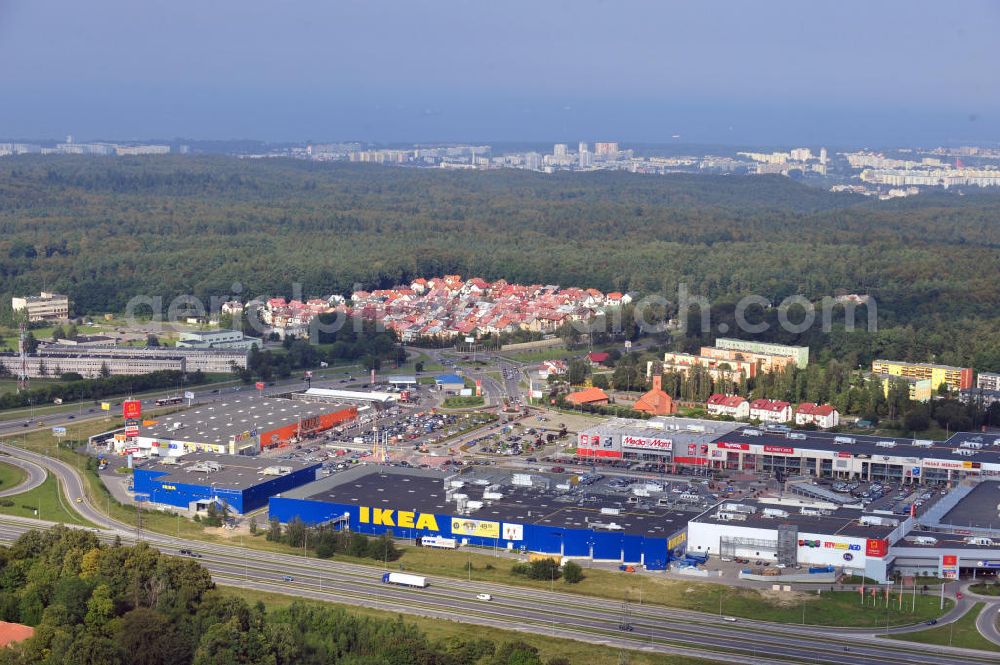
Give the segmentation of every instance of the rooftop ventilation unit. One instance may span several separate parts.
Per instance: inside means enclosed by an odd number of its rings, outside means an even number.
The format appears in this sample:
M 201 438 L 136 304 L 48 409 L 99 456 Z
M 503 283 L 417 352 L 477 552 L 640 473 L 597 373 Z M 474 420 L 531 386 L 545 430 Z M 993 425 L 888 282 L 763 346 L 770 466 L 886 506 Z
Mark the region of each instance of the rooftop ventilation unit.
M 280 476 L 292 473 L 293 468 L 289 466 L 270 466 L 261 470 L 261 475 L 270 476 Z
M 220 463 L 212 461 L 202 461 L 191 465 L 185 470 L 188 472 L 199 472 L 208 473 L 221 471 L 223 467 Z

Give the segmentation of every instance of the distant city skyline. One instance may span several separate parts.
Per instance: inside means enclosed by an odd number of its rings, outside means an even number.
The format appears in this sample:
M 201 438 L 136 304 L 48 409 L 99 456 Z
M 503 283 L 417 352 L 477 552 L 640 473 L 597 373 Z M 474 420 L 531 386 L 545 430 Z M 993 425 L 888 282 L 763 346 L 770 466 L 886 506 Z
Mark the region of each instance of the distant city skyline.
M 1000 28 L 1000 4 L 979 0 L 953 5 L 931 2 L 750 3 L 718 1 L 693 3 L 588 1 L 532 3 L 522 0 L 493 5 L 452 0 L 374 3 L 179 1 L 137 3 L 119 0 L 91 3 L 12 0 L 0 4 L 0 137 L 59 138 L 71 133 L 81 140 L 163 138 L 407 142 L 528 142 L 617 140 L 630 143 L 791 144 L 870 146 L 989 143 L 1000 141 L 1000 91 L 990 51 Z

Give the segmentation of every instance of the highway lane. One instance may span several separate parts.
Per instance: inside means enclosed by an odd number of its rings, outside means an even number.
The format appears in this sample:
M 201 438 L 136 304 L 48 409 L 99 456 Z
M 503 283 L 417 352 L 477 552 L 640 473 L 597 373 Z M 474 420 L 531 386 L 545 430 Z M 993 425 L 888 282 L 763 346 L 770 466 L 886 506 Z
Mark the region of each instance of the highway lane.
M 249 574 L 249 560 L 268 563 L 267 574 L 274 576 L 274 571 L 301 570 L 302 574 L 333 578 L 340 575 L 338 583 L 371 596 L 373 588 L 384 589 L 378 580 L 378 568 L 309 559 L 292 555 L 261 552 L 228 545 L 216 545 L 145 532 L 143 539 L 160 548 L 189 548 L 206 554 L 217 555 L 222 560 L 206 561 L 206 565 L 228 566 L 225 571 L 228 575 Z M 463 592 L 472 597 L 478 591 L 516 599 L 519 610 L 535 620 L 553 615 L 555 610 L 575 618 L 581 613 L 580 604 L 592 610 L 597 608 L 600 622 L 592 629 L 617 632 L 621 604 L 610 601 L 568 594 L 524 589 L 497 584 L 469 583 L 443 578 L 431 578 L 433 587 L 456 590 L 445 598 L 435 600 L 442 611 L 450 611 L 455 603 L 455 593 Z M 783 644 L 786 636 L 801 634 L 812 638 L 809 643 L 830 636 L 830 630 L 755 622 L 740 621 L 735 624 L 717 625 L 710 636 L 704 626 L 699 626 L 696 644 L 712 643 L 713 648 L 746 647 L 749 641 L 765 639 L 767 649 L 779 656 L 802 647 L 792 645 L 792 649 Z M 675 638 L 695 620 L 706 621 L 711 615 L 645 606 L 641 608 L 632 607 L 632 618 L 638 630 L 647 630 L 652 641 Z M 64 462 L 7 446 L 0 446 L 0 450 L 45 464 L 60 478 L 68 498 L 83 497 L 82 485 L 77 470 Z M 128 542 L 134 538 L 135 528 L 105 517 L 85 500 L 75 505 L 89 521 L 110 528 L 109 535 L 119 534 Z M 953 658 L 934 654 L 941 647 L 925 649 L 930 652 L 913 656 L 908 646 L 906 656 L 891 660 L 901 663 L 929 663 L 943 665 L 954 662 Z M 874 648 L 871 662 L 887 663 L 887 652 L 898 653 L 904 648 L 882 642 Z M 847 660 L 838 654 L 826 654 L 824 662 L 868 662 L 868 651 L 853 652 Z M 817 659 L 814 649 L 806 654 L 796 653 L 797 659 L 812 661 Z M 856 643 L 866 639 L 862 636 L 851 636 L 851 649 L 860 648 Z M 256 582 L 272 584 L 279 583 L 269 579 L 255 578 Z M 378 590 L 373 592 L 378 597 L 383 591 Z M 984 662 L 1000 662 L 995 658 Z
M 279 587 L 281 592 L 299 596 L 302 588 L 324 591 L 340 602 L 384 608 L 402 603 L 400 611 L 430 615 L 459 612 L 458 620 L 487 618 L 491 621 L 526 622 L 535 627 L 535 632 L 550 630 L 571 630 L 592 635 L 619 636 L 620 604 L 573 594 L 554 594 L 527 589 L 465 582 L 444 578 L 429 578 L 432 586 L 421 591 L 382 585 L 378 568 L 295 557 L 279 566 L 274 564 L 289 556 L 243 550 L 235 562 L 229 546 L 203 546 L 195 549 L 203 556 L 198 561 L 215 575 L 252 587 L 261 583 Z M 633 641 L 638 635 L 649 641 L 648 648 L 674 652 L 673 647 L 722 649 L 755 657 L 769 655 L 811 662 L 954 663 L 954 655 L 929 655 L 918 647 L 902 654 L 903 649 L 893 649 L 894 654 L 886 654 L 885 643 L 853 645 L 845 662 L 841 635 L 816 636 L 809 627 L 781 626 L 781 630 L 769 630 L 767 624 L 728 625 L 718 616 L 646 607 L 632 611 Z M 475 600 L 475 594 L 484 592 L 485 587 L 497 599 L 490 603 Z M 3 535 L 10 538 L 31 525 L 21 525 L 13 531 L 5 525 Z M 132 543 L 134 534 L 126 534 L 122 541 Z M 283 582 L 284 575 L 292 575 L 295 581 Z M 104 538 L 112 539 L 110 531 Z
M 23 469 L 27 474 L 25 480 L 15 486 L 0 491 L 0 497 L 5 497 L 23 493 L 31 490 L 41 485 L 47 477 L 47 473 L 43 467 L 33 462 L 15 457 L 11 456 L 4 456 L 0 461 Z

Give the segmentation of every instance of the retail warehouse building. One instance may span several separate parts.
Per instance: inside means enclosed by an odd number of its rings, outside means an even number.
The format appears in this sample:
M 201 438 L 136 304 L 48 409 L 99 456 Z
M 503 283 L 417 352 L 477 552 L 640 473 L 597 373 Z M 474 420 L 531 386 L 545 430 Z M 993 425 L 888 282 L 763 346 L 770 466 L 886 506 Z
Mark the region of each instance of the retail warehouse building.
M 240 397 L 232 398 L 224 402 L 205 403 L 190 409 L 144 421 L 137 437 L 115 443 L 119 453 L 141 456 L 177 457 L 192 452 L 206 452 L 234 455 L 255 455 L 263 449 L 291 444 L 357 418 L 357 406 L 340 403 L 312 403 L 244 394 Z
M 284 460 L 196 453 L 180 459 L 168 458 L 150 461 L 147 465 L 134 470 L 134 489 L 136 497 L 155 504 L 174 506 L 194 511 L 203 511 L 212 503 L 228 505 L 234 512 L 242 514 L 264 507 L 270 497 L 314 481 L 321 464 Z
M 967 478 L 1000 478 L 1000 434 L 956 433 L 946 441 L 871 436 L 748 426 L 732 422 L 663 417 L 646 420 L 613 419 L 579 432 L 576 455 L 583 458 L 629 459 L 661 462 L 674 471 L 683 466 L 714 469 L 849 479 L 898 481 L 915 483 L 952 482 Z
M 391 531 L 397 538 L 416 539 L 428 536 L 453 538 L 459 543 L 517 551 L 644 565 L 648 570 L 664 570 L 673 552 L 683 550 L 687 520 L 691 514 L 656 506 L 623 505 L 623 498 L 588 496 L 571 490 L 569 482 L 529 473 L 479 475 L 475 472 L 446 476 L 432 472 L 404 471 L 392 468 L 382 471 L 365 467 L 338 474 L 270 500 L 269 515 L 285 523 L 297 517 L 310 524 L 330 524 L 335 528 L 375 535 Z

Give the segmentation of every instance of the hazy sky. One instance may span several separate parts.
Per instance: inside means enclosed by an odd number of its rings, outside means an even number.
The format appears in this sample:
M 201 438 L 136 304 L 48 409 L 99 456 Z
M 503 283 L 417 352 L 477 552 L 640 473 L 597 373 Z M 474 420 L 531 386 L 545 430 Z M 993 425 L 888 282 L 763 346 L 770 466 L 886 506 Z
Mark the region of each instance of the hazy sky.
M 1000 75 L 996 57 L 1000 26 L 1000 3 L 990 0 L 883 1 L 869 0 L 793 1 L 467 0 L 0 0 L 0 137 L 58 137 L 70 133 L 82 139 L 163 137 L 402 141 L 532 141 L 618 139 L 627 142 L 669 142 L 673 134 L 698 142 L 872 144 L 1000 141 Z

